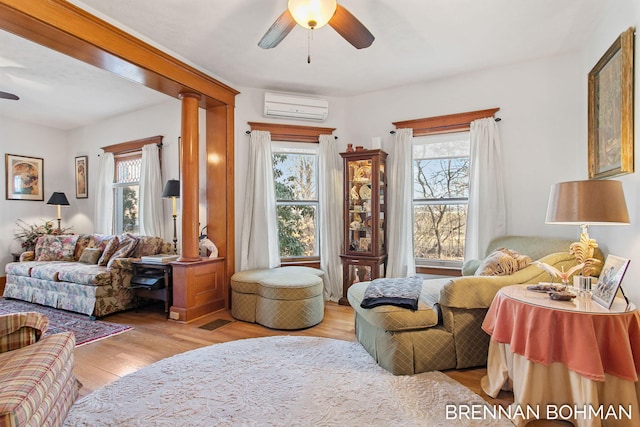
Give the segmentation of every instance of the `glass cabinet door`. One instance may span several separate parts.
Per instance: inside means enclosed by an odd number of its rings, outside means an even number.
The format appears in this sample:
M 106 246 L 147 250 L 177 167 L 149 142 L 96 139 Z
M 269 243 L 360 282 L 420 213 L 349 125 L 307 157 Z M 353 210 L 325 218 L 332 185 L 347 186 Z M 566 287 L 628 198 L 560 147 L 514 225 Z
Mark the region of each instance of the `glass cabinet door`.
M 349 174 L 348 183 L 349 190 L 347 195 L 348 205 L 348 243 L 347 252 L 368 253 L 372 252 L 372 183 L 371 179 L 372 167 L 372 159 L 358 160 L 348 161 L 347 169 Z

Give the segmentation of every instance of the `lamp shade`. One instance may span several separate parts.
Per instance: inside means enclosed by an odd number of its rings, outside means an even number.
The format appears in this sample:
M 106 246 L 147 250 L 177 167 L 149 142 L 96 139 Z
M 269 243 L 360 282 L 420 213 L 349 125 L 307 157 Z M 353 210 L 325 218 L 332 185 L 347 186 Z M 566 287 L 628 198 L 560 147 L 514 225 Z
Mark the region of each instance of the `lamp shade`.
M 336 0 L 288 0 L 288 9 L 296 22 L 303 27 L 309 29 L 317 29 L 327 24 L 334 14 L 336 10 L 337 6 Z
M 176 197 L 180 197 L 180 184 L 179 180 L 168 180 L 164 188 L 162 195 L 163 198 Z
M 621 182 L 613 180 L 585 180 L 565 182 L 552 185 L 549 198 L 546 217 L 546 223 L 553 224 L 582 225 L 606 225 L 629 224 L 629 216 Z
M 51 196 L 47 203 L 49 205 L 61 205 L 66 206 L 70 205 L 68 200 L 66 196 L 63 192 L 54 192 Z

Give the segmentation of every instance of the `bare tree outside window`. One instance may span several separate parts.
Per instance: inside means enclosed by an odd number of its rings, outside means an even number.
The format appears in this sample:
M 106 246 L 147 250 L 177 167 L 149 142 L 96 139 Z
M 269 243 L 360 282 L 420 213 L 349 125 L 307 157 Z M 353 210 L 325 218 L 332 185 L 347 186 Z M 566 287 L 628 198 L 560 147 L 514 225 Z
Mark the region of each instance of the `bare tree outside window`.
M 465 236 L 469 186 L 469 139 L 455 135 L 445 137 L 439 135 L 436 141 L 414 150 L 413 173 L 414 250 L 414 254 L 418 264 L 426 265 L 433 264 L 443 265 L 460 263 L 464 258 Z

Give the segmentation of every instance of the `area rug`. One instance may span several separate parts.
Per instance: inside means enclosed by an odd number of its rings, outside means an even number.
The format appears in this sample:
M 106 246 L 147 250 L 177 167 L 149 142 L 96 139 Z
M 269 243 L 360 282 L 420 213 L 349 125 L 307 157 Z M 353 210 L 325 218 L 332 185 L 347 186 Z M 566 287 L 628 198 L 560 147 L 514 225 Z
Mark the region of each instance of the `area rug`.
M 134 329 L 130 326 L 96 320 L 92 321 L 88 316 L 22 301 L 0 298 L 0 315 L 21 312 L 33 311 L 38 312 L 46 316 L 49 320 L 49 325 L 47 330 L 45 336 L 61 332 L 70 331 L 74 333 L 76 341 L 76 346 L 84 345 L 89 343 L 116 335 Z
M 480 397 L 439 371 L 409 376 L 395 376 L 379 367 L 359 343 L 313 337 L 278 336 L 233 341 L 197 349 L 165 359 L 126 376 L 88 395 L 76 402 L 65 422 L 65 426 L 265 426 L 509 426 L 513 425 L 505 420 L 486 421 L 465 419 L 446 419 L 446 405 L 485 405 Z

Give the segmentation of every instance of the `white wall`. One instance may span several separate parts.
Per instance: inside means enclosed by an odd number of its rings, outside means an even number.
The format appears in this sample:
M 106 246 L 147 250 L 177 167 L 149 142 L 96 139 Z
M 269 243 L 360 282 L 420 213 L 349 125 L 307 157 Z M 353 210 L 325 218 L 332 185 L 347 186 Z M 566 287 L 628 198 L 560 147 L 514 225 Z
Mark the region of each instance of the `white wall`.
M 632 259 L 622 284 L 626 294 L 636 305 L 640 305 L 640 260 L 637 256 L 640 252 L 640 224 L 639 217 L 640 201 L 638 197 L 640 189 L 640 41 L 636 34 L 635 41 L 635 91 L 634 96 L 635 124 L 634 128 L 635 140 L 635 173 L 614 177 L 623 183 L 631 224 L 628 226 L 590 227 L 590 236 L 596 239 L 605 252 Z M 636 0 L 620 0 L 610 3 L 597 28 L 586 43 L 580 59 L 582 80 L 583 84 L 580 101 L 581 105 L 581 121 L 580 125 L 581 139 L 584 143 L 579 156 L 580 178 L 587 178 L 587 153 L 586 149 L 587 131 L 587 88 L 586 77 L 588 73 L 620 34 L 630 27 L 640 28 L 640 3 Z
M 73 218 L 74 228 L 77 232 L 93 232 L 93 226 L 95 199 L 95 187 L 99 157 L 102 152 L 101 147 L 158 135 L 163 135 L 162 162 L 163 187 L 167 179 L 179 179 L 179 168 L 178 139 L 181 133 L 181 104 L 179 100 L 167 97 L 167 101 L 157 105 L 112 118 L 90 125 L 70 131 L 68 136 L 70 149 L 68 155 L 71 159 L 79 155 L 89 155 L 89 199 L 76 200 L 77 209 Z M 206 201 L 204 172 L 206 159 L 205 131 L 206 127 L 204 110 L 200 110 L 199 122 L 200 128 L 200 170 L 202 178 L 200 184 L 200 211 L 201 224 L 205 223 L 206 216 L 205 205 Z M 166 241 L 173 241 L 173 225 L 171 200 L 164 200 L 165 231 L 163 236 Z M 178 245 L 180 244 L 181 222 L 179 207 L 178 216 Z
M 12 261 L 11 250 L 14 234 L 18 229 L 15 222 L 20 219 L 30 224 L 44 220 L 53 220 L 56 225 L 56 207 L 45 204 L 54 191 L 61 191 L 65 193 L 72 206 L 62 209 L 63 226 L 69 226 L 73 209 L 75 190 L 73 180 L 74 158 L 67 156 L 68 146 L 65 132 L 46 127 L 26 123 L 0 116 L 0 151 L 4 154 L 11 154 L 43 158 L 44 179 L 43 183 L 44 195 L 44 201 L 5 200 L 6 188 L 5 168 L 2 168 L 4 188 L 0 197 L 0 271 L 4 272 L 5 263 Z

